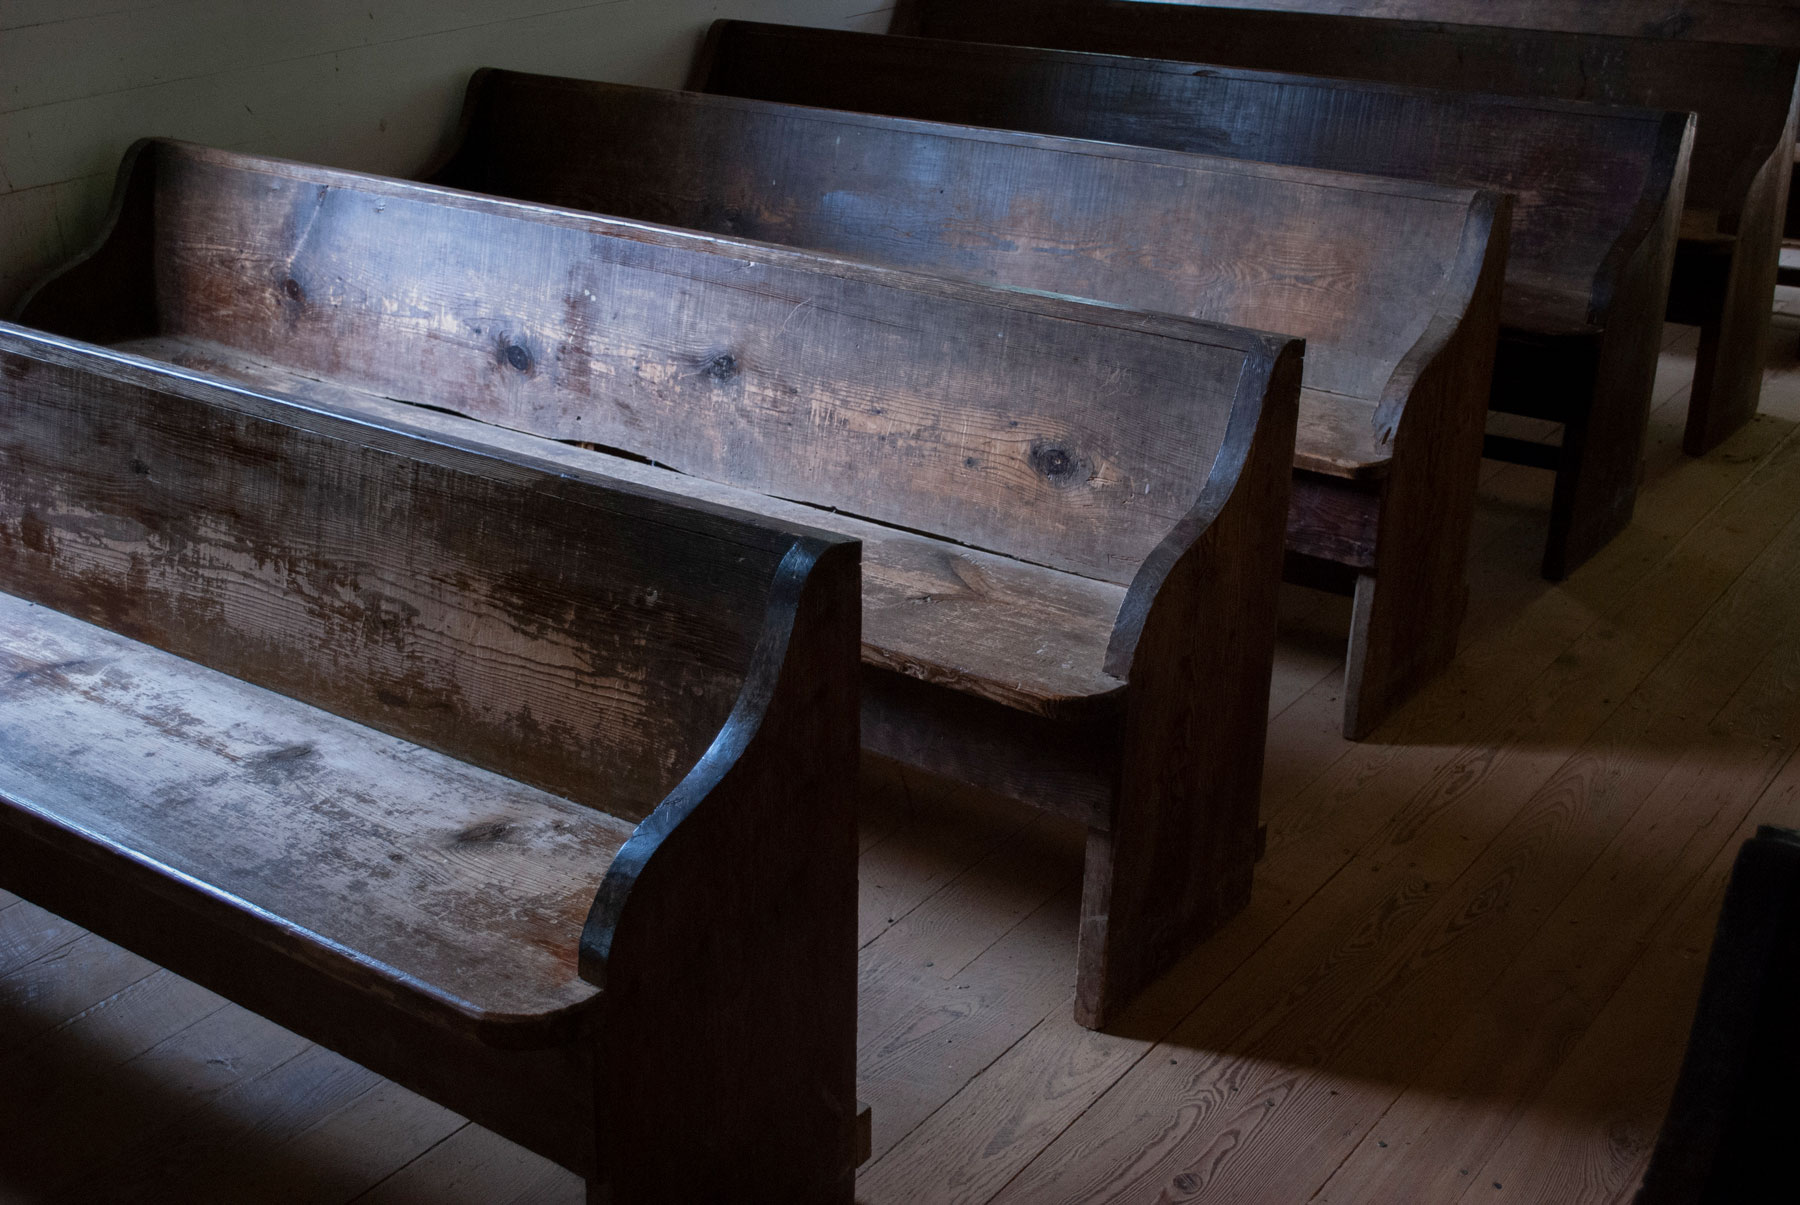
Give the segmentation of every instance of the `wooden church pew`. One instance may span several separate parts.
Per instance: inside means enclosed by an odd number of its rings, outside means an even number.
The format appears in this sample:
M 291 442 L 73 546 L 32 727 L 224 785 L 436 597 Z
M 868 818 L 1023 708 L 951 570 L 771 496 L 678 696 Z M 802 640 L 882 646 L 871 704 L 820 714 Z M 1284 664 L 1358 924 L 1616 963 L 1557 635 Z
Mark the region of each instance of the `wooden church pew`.
M 1464 571 L 1505 224 L 1491 196 L 1081 142 L 491 70 L 471 80 L 461 142 L 434 176 L 456 187 L 840 253 L 872 261 L 1280 331 L 1309 339 L 1287 545 L 1292 576 L 1355 593 L 1344 731 L 1359 738 L 1453 656 L 1465 597 Z
M 1691 455 L 1707 452 L 1754 417 L 1771 336 L 1770 318 L 1800 104 L 1800 48 L 1615 36 L 1112 0 L 920 0 L 903 32 L 1157 58 L 1530 97 L 1634 105 L 1699 114 L 1668 319 L 1702 327 L 1684 445 Z
M 1201 7 L 1245 7 L 1263 10 L 1499 26 L 1527 29 L 1771 45 L 1800 45 L 1800 7 L 1787 0 L 1262 0 L 1234 5 L 1213 0 L 1172 0 Z M 909 10 L 914 0 L 900 0 L 899 10 Z
M 1196 70 L 1187 63 L 720 21 L 714 29 L 693 86 L 736 95 L 1017 129 L 1497 190 L 1516 197 L 1491 406 L 1564 424 L 1559 444 L 1490 436 L 1487 455 L 1552 469 L 1557 475 L 1544 560 L 1545 576 L 1561 580 L 1627 526 L 1633 513 L 1691 137 L 1686 115 L 1227 69 Z
M 849 1202 L 854 1145 L 857 544 L 826 532 L 770 522 L 388 421 L 354 420 L 77 340 L 0 322 L 0 884 L 448 1106 L 587 1177 L 592 1201 L 684 1201 L 696 1182 L 733 1183 L 771 1199 Z M 141 318 L 156 313 L 148 278 L 61 282 L 123 292 Z M 148 267 L 153 248 L 131 237 L 140 214 L 126 214 L 119 251 Z M 262 278 L 280 322 L 280 278 Z M 216 292 L 176 304 L 230 303 Z
M 841 259 L 174 143 L 149 142 L 126 165 L 113 233 L 93 254 L 26 304 L 24 321 L 336 409 L 409 419 L 705 501 L 836 531 L 863 540 L 863 742 L 877 752 L 966 773 L 980 784 L 1084 821 L 1090 833 L 1081 930 L 1078 1016 L 1095 1026 L 1246 902 L 1259 841 L 1258 807 L 1279 572 L 1302 351 L 1298 341 L 1178 318 L 913 275 Z

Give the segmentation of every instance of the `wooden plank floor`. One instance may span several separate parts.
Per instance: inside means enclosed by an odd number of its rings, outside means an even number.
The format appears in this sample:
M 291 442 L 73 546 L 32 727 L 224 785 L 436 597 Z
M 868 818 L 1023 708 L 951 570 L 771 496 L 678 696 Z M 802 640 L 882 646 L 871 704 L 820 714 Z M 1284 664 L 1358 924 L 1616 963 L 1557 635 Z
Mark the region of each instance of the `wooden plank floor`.
M 1775 353 L 1758 422 L 1700 461 L 1678 454 L 1695 332 L 1668 327 L 1644 491 L 1634 527 L 1565 585 L 1537 580 L 1549 475 L 1488 464 L 1481 497 L 1466 647 L 1449 676 L 1360 746 L 1337 737 L 1345 605 L 1298 590 L 1288 595 L 1272 707 L 1265 813 L 1271 833 L 1251 908 L 1150 992 L 1111 1035 L 1081 1031 L 1070 1019 L 1081 835 L 1072 827 L 874 764 L 862 804 L 860 1094 L 874 1106 L 874 1157 L 858 1178 L 862 1202 L 1311 1201 L 1607 1202 L 1630 1198 L 1668 1098 L 1732 854 L 1756 824 L 1800 820 L 1800 291 L 1781 291 Z M 25 902 L 0 894 L 0 1201 L 578 1202 L 581 1185 L 561 1169 Z

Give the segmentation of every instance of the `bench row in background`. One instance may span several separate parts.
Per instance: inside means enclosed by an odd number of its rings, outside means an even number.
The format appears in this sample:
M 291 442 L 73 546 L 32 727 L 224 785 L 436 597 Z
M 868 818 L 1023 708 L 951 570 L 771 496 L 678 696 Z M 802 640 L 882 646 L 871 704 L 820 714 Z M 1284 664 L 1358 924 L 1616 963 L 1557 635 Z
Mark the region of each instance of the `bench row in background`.
M 1631 104 L 1699 115 L 1668 318 L 1702 328 L 1684 447 L 1695 455 L 1708 451 L 1754 416 L 1770 335 L 1770 315 L 1800 111 L 1800 44 L 1788 40 L 1766 44 L 1576 32 L 1362 16 L 1116 0 L 982 0 L 966 3 L 915 0 L 895 15 L 895 33 L 1163 58 L 1224 66 L 1316 74 L 1519 96 Z M 1725 18 L 1726 6 L 1681 6 Z M 1778 20 L 1770 27 L 1778 40 L 1788 23 Z
M 1502 308 L 1502 336 L 1489 398 L 1493 408 L 1562 424 L 1558 443 L 1491 436 L 1486 454 L 1551 469 L 1558 475 L 1543 566 L 1553 581 L 1568 575 L 1628 524 L 1635 502 L 1640 456 L 1689 154 L 1689 119 L 1683 114 L 1453 92 L 1071 52 L 723 22 L 716 25 L 690 83 L 698 90 L 1024 130 L 1501 192 L 1516 199 Z M 1311 286 L 1311 317 L 1271 312 L 1253 318 L 1319 340 L 1352 342 L 1367 335 L 1332 289 L 1361 265 L 1357 237 L 1333 233 L 1336 243 L 1308 260 L 1271 241 L 1245 239 L 1233 256 L 1266 257 L 1260 276 L 1287 274 Z M 1078 289 L 1087 283 L 1070 271 L 1034 267 L 1038 287 Z M 1385 321 L 1399 321 L 1416 299 L 1397 291 L 1375 300 Z M 1168 263 L 1202 255 L 1171 244 L 1142 273 L 1152 277 Z M 1167 299 L 1115 287 L 1108 299 L 1129 303 Z M 1130 259 L 1135 249 L 1116 245 L 1110 253 Z
M 1346 734 L 1360 738 L 1454 655 L 1507 229 L 1507 204 L 1492 193 L 1023 134 L 509 72 L 484 72 L 471 81 L 460 144 L 431 178 L 459 188 L 847 254 L 863 260 L 1303 336 L 1308 341 L 1287 539 L 1288 577 L 1355 597 L 1344 709 Z

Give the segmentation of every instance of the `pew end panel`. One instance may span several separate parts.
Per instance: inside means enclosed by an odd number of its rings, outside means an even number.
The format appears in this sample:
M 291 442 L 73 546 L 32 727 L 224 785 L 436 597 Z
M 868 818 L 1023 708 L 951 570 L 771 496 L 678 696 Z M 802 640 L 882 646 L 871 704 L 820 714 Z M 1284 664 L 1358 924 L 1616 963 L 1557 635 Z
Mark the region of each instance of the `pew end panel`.
M 1690 122 L 1672 142 L 1675 165 L 1672 188 L 1662 205 L 1645 204 L 1635 224 L 1645 228 L 1642 236 L 1619 245 L 1631 251 L 1609 263 L 1608 320 L 1598 333 L 1597 346 L 1582 346 L 1562 367 L 1563 380 L 1554 379 L 1558 356 L 1547 357 L 1552 371 L 1525 382 L 1517 397 L 1553 397 L 1578 390 L 1592 397 L 1591 404 L 1566 414 L 1551 513 L 1551 534 L 1542 568 L 1543 577 L 1559 582 L 1580 567 L 1630 524 L 1642 473 L 1642 456 L 1661 345 L 1662 318 L 1668 307 L 1692 143 Z M 1689 410 L 1689 425 L 1708 408 Z
M 615 1200 L 660 1199 L 676 1184 L 687 1197 L 757 1185 L 771 1200 L 850 1201 L 859 1140 L 859 1107 L 854 1095 L 855 990 L 856 903 L 854 810 L 842 805 L 859 760 L 857 656 L 860 622 L 856 543 L 839 543 L 790 551 L 777 582 L 774 606 L 789 622 L 771 626 L 736 711 L 704 760 L 634 834 L 608 869 L 581 936 L 581 974 L 603 986 L 595 1117 Z
M 1740 209 L 1720 216 L 1717 236 L 1707 232 L 1704 218 L 1692 240 L 1684 240 L 1689 272 L 1678 271 L 1673 288 L 1696 294 L 1701 330 L 1694 381 L 1683 442 L 1686 454 L 1702 456 L 1754 418 L 1772 337 L 1771 320 L 1789 192 L 1793 174 L 1793 147 L 1800 132 L 1800 68 L 1791 72 L 1785 124 L 1769 145 L 1757 148 L 1764 153 L 1744 190 Z M 1718 261 L 1721 250 L 1729 252 L 1721 283 Z M 1800 47 L 1790 57 L 1800 61 Z
M 1791 1022 L 1800 1001 L 1800 831 L 1761 824 L 1739 848 L 1725 890 L 1677 1079 L 1634 1205 L 1689 1205 L 1696 1202 L 1774 1202 L 1791 1195 L 1792 1175 L 1786 1142 L 1800 1116 L 1792 1088 L 1800 1069 L 1800 1047 Z
M 1467 231 L 1454 277 L 1465 304 L 1459 324 L 1440 319 L 1401 372 L 1409 399 L 1394 423 L 1392 468 L 1384 480 L 1371 571 L 1359 573 L 1355 581 L 1346 682 L 1345 737 L 1356 741 L 1368 735 L 1399 705 L 1453 661 L 1467 599 L 1466 568 L 1489 387 L 1495 360 L 1509 231 L 1510 199 L 1487 194 L 1483 208 L 1486 222 Z
M 1082 900 L 1076 1018 L 1091 1029 L 1107 1027 L 1138 992 L 1248 904 L 1253 868 L 1261 853 L 1259 805 L 1280 576 L 1304 345 L 1291 340 L 1247 373 L 1226 440 L 1201 499 L 1141 567 L 1121 608 L 1108 652 L 1108 667 L 1127 682 L 1113 812 L 1105 824 L 1089 824 Z
M 598 1181 L 641 1185 L 640 1199 L 687 1199 L 671 1168 L 757 1173 L 797 1199 L 848 1200 L 853 1117 L 854 817 L 842 787 L 855 768 L 854 663 L 858 548 L 839 536 L 789 528 L 433 434 L 335 416 L 115 352 L 0 324 L 0 654 L 15 670 L 0 702 L 0 877 L 21 893 Z M 697 925 L 695 898 L 720 882 L 768 908 L 710 921 L 740 935 L 729 956 L 800 968 L 806 983 L 773 981 L 769 997 L 682 1001 L 680 1007 L 730 1011 L 784 1109 L 762 1102 L 718 1135 L 682 1124 L 624 1142 L 594 1129 L 634 1091 L 646 1115 L 671 1120 L 670 1089 L 595 1054 L 612 1025 L 661 1025 L 643 1006 L 612 1011 L 609 997 L 644 993 L 644 936 L 617 965 L 577 956 L 585 934 L 616 913 L 648 932 Z M 677 933 L 653 973 L 707 979 L 720 944 Z M 728 1101 L 736 1068 L 722 1059 L 682 1087 Z M 654 723 L 631 697 L 657 708 L 682 704 L 697 714 L 681 724 Z M 747 785 L 782 764 L 781 794 Z M 695 668 L 683 674 L 659 653 L 672 647 Z

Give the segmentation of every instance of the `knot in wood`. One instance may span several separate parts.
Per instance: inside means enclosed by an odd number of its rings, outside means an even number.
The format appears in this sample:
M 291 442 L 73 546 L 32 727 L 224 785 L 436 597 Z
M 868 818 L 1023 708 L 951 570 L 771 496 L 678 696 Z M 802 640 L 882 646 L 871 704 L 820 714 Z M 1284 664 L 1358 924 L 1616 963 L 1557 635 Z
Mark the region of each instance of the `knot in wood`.
M 715 356 L 706 363 L 702 370 L 702 375 L 716 382 L 726 382 L 738 372 L 738 364 L 733 354 L 726 352 Z
M 1084 479 L 1084 463 L 1078 455 L 1062 445 L 1046 441 L 1039 441 L 1032 444 L 1027 460 L 1035 471 L 1055 485 L 1073 485 Z
M 456 844 L 463 845 L 490 843 L 500 841 L 510 833 L 513 827 L 509 822 L 495 821 L 474 825 L 458 834 L 455 839 Z
M 305 297 L 305 292 L 298 280 L 290 276 L 283 280 L 280 287 L 282 293 L 290 300 L 296 303 L 304 303 Z
M 505 361 L 512 368 L 520 372 L 528 372 L 532 365 L 532 358 L 528 350 L 520 344 L 514 343 L 507 343 L 502 354 Z

